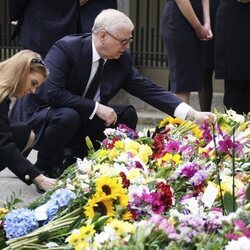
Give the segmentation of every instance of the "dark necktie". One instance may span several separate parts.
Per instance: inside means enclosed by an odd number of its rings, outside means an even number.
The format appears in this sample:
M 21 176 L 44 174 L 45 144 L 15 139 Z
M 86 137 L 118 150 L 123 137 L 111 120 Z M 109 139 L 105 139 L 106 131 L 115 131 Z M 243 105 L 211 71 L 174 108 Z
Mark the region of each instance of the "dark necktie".
M 100 57 L 99 62 L 98 68 L 91 82 L 88 90 L 85 96 L 86 98 L 93 99 L 95 95 L 100 82 L 100 80 L 102 73 L 104 61 L 105 60 L 101 58 Z

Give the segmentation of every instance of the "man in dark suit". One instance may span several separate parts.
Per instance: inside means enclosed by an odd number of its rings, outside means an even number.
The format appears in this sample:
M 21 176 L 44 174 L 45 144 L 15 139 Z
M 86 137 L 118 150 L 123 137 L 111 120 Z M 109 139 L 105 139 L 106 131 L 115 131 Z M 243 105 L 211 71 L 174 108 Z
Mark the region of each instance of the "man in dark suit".
M 111 8 L 113 9 L 117 9 L 118 5 L 117 4 L 117 0 L 104 0 L 106 1 L 100 0 L 80 0 L 80 6 L 81 4 L 80 11 L 81 32 L 86 33 L 91 33 L 95 18 L 102 10 Z
M 10 17 L 11 21 L 18 21 L 15 29 L 12 38 L 19 36 L 19 40 L 20 46 L 37 52 L 45 57 L 48 51 L 55 41 L 67 35 L 77 33 L 79 21 L 79 0 L 13 0 L 9 0 Z
M 121 123 L 125 124 L 134 129 L 136 128 L 137 116 L 134 107 L 130 105 L 112 105 L 108 102 L 122 89 L 164 112 L 184 119 L 187 118 L 199 120 L 214 119 L 213 113 L 202 113 L 196 111 L 169 92 L 151 82 L 150 80 L 142 76 L 132 65 L 132 59 L 128 49 L 132 39 L 133 23 L 125 14 L 117 10 L 109 9 L 101 12 L 95 20 L 93 28 L 93 35 L 88 34 L 67 36 L 56 42 L 48 53 L 45 62 L 50 72 L 49 78 L 39 89 L 37 93 L 26 97 L 12 109 L 11 117 L 12 121 L 25 121 L 31 126 L 36 135 L 36 141 L 34 148 L 38 150 L 38 157 L 36 165 L 39 169 L 47 165 L 47 170 L 53 166 L 62 167 L 63 157 L 63 151 L 67 146 L 73 148 L 73 156 L 82 157 L 87 153 L 83 152 L 84 146 L 84 140 L 87 134 L 94 143 L 104 138 L 103 131 L 106 127 L 111 127 Z M 89 97 L 90 91 L 93 87 L 96 77 L 100 72 L 102 73 L 99 85 L 93 96 Z M 104 60 L 104 66 L 100 66 Z

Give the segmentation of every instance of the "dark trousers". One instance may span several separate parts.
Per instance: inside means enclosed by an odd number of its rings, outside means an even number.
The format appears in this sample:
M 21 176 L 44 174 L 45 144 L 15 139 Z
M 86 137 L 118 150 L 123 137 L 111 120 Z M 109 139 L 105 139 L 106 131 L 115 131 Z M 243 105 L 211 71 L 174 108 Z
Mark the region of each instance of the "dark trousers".
M 70 152 L 72 157 L 82 158 L 87 155 L 87 150 L 85 142 L 85 137 L 88 135 L 97 150 L 100 145 L 98 141 L 102 141 L 104 138 L 103 132 L 106 128 L 104 121 L 95 116 L 93 119 L 86 122 L 82 122 L 78 113 L 74 109 L 68 108 L 52 108 L 47 115 L 45 127 L 43 133 L 40 138 L 35 147 L 38 152 L 36 166 L 38 169 L 48 171 L 53 168 L 63 168 L 63 160 L 65 156 L 64 154 L 65 148 L 71 148 Z M 136 129 L 137 119 L 137 115 L 133 106 L 127 105 L 112 105 L 117 114 L 117 124 L 121 123 L 126 125 L 133 129 Z
M 238 113 L 239 114 L 247 114 L 250 110 L 250 100 L 249 96 L 250 92 L 250 80 L 225 80 L 224 91 L 224 104 L 227 109 L 232 109 Z

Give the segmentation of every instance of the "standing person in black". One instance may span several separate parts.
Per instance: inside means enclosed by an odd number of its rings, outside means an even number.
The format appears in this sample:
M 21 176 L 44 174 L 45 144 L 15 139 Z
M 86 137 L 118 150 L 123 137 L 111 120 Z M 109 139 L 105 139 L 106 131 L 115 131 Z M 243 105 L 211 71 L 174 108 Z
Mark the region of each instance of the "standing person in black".
M 0 63 L 0 171 L 7 167 L 24 182 L 28 185 L 34 183 L 40 189 L 46 191 L 54 185 L 55 180 L 46 177 L 33 165 L 23 156 L 21 152 L 25 152 L 33 143 L 35 135 L 29 126 L 25 123 L 10 123 L 8 115 L 10 105 L 12 97 L 20 98 L 36 92 L 35 91 L 43 82 L 47 78 L 48 72 L 39 54 L 29 50 L 23 50 L 7 60 Z
M 216 20 L 216 29 L 215 36 L 216 34 L 215 49 L 215 77 L 218 79 L 224 79 L 225 83 L 224 85 L 225 89 L 224 96 L 224 104 L 227 109 L 233 108 L 232 109 L 241 114 L 247 114 L 250 110 L 250 100 L 249 96 L 250 92 L 250 0 L 222 0 L 217 13 Z
M 118 6 L 117 1 L 118 0 L 80 0 L 80 6 L 81 4 L 80 11 L 80 16 L 81 28 L 80 28 L 82 33 L 91 33 L 95 18 L 102 10 L 111 8 L 112 9 L 117 9 Z
M 199 98 L 200 107 L 201 111 L 210 111 L 211 109 L 213 94 L 213 83 L 214 61 L 214 57 L 215 51 L 214 53 L 215 35 L 212 40 L 202 43 L 202 48 L 203 70 L 203 80 L 201 86 L 201 91 L 198 92 Z M 210 0 L 210 10 L 211 28 L 214 35 L 215 29 L 215 22 L 217 10 L 220 2 L 220 0 Z
M 170 80 L 170 88 L 172 92 L 184 102 L 189 103 L 190 93 L 193 91 L 200 91 L 202 80 L 202 41 L 208 40 L 212 39 L 212 34 L 210 26 L 209 7 L 209 0 L 168 0 L 165 5 L 161 22 L 161 30 L 164 43 L 167 50 L 169 70 Z
M 9 0 L 9 5 L 10 17 L 11 21 L 17 21 L 17 25 L 11 38 L 19 37 L 19 43 L 23 48 L 30 49 L 37 52 L 44 58 L 48 51 L 55 41 L 67 35 L 76 33 L 78 32 L 79 18 L 79 0 Z

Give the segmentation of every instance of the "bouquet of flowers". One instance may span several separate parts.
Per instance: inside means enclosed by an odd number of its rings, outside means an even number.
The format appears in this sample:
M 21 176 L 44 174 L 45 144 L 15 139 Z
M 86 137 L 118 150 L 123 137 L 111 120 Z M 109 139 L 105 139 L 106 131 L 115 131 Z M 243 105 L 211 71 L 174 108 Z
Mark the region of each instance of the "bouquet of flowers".
M 101 142 L 100 150 L 94 151 L 89 140 L 89 155 L 67 169 L 60 178 L 55 187 L 33 202 L 26 208 L 0 210 L 1 230 L 0 239 L 0 247 L 7 249 L 141 249 L 227 249 L 236 249 L 235 246 L 249 245 L 250 241 L 250 187 L 249 182 L 250 160 L 249 142 L 250 138 L 250 125 L 243 116 L 238 115 L 231 110 L 226 114 L 217 113 L 218 119 L 216 125 L 207 123 L 200 125 L 193 122 L 167 117 L 161 121 L 157 128 L 137 133 L 124 125 L 120 125 L 115 129 L 105 129 L 106 139 Z

